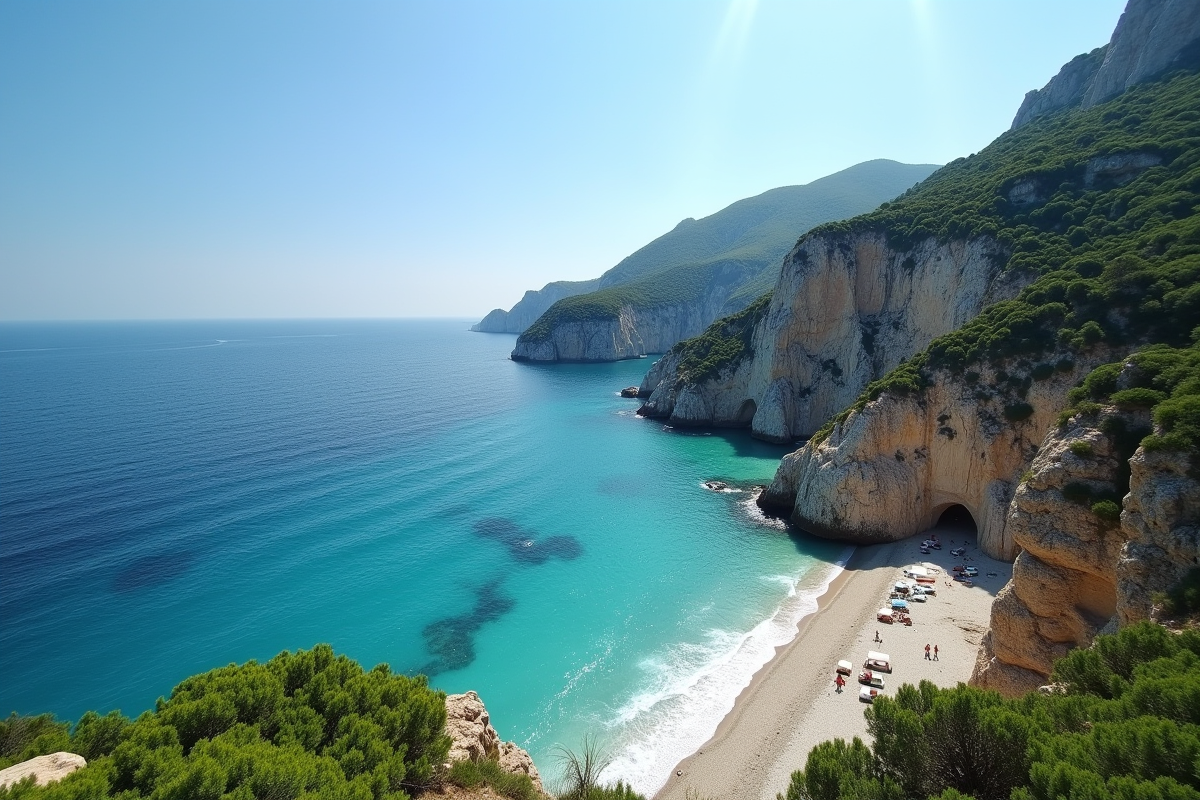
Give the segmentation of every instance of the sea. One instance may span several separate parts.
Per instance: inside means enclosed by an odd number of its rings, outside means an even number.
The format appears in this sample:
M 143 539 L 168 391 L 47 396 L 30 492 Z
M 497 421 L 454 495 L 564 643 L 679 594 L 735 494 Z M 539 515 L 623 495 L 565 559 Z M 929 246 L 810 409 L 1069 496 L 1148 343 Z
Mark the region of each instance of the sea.
M 0 714 L 49 712 L 71 721 L 89 709 L 138 715 L 190 674 L 325 642 L 368 667 L 383 662 L 449 693 L 478 691 L 500 735 L 525 747 L 553 786 L 563 748 L 577 750 L 590 738 L 612 759 L 604 778 L 625 780 L 647 795 L 662 787 L 675 763 L 704 744 L 757 670 L 796 632 L 849 554 L 842 546 L 816 540 L 758 513 L 752 487 L 768 482 L 785 451 L 743 434 L 681 430 L 636 416 L 638 401 L 621 397 L 618 390 L 640 382 L 652 358 L 607 364 L 530 365 L 509 360 L 515 336 L 469 332 L 469 320 L 273 320 L 0 324 Z

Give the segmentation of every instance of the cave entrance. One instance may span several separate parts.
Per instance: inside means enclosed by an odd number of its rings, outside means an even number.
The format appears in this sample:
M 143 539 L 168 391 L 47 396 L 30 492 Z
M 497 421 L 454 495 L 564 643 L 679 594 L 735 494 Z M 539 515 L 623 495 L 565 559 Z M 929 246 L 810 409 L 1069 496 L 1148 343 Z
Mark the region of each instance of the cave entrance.
M 752 399 L 746 399 L 739 408 L 736 419 L 737 424 L 743 426 L 750 426 L 757 409 L 756 402 Z
M 936 514 L 935 528 L 950 530 L 975 536 L 978 531 L 978 527 L 973 517 L 966 507 L 961 504 L 951 504 Z

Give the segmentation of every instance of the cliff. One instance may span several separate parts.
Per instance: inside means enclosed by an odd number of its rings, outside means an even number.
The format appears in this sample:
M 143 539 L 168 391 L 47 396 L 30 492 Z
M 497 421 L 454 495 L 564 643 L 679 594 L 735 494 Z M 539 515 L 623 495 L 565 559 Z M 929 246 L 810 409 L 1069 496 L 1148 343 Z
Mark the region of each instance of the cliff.
M 979 548 L 992 557 L 1011 561 L 1018 554 L 1006 512 L 1022 473 L 1037 451 L 1045 431 L 1065 406 L 1067 390 L 1095 365 L 1106 360 L 1107 353 L 1098 349 L 1037 380 L 1030 378 L 1036 365 L 1028 361 L 1011 361 L 985 368 L 970 379 L 944 370 L 933 371 L 929 386 L 920 392 L 883 394 L 834 425 L 827 435 L 815 437 L 797 452 L 784 457 L 771 484 L 758 499 L 761 506 L 788 515 L 799 527 L 821 537 L 864 544 L 897 541 L 932 527 L 944 511 L 956 503 L 965 507 L 977 524 Z
M 559 300 L 522 334 L 513 353 L 514 359 L 536 361 L 611 361 L 665 351 L 677 342 L 699 334 L 718 317 L 740 311 L 771 288 L 781 261 L 800 235 L 817 224 L 860 214 L 899 194 L 934 171 L 933 165 L 907 165 L 876 159 L 802 186 L 782 187 L 736 203 L 706 218 L 684 220 L 675 229 L 637 251 L 601 277 L 597 291 Z
M 501 309 L 494 309 L 479 322 L 471 327 L 472 331 L 496 333 L 522 333 L 554 303 L 561 299 L 593 291 L 599 287 L 599 279 L 583 281 L 560 281 L 549 283 L 540 290 L 528 290 L 521 300 L 508 311 Z
M 1039 117 L 1074 107 L 1089 108 L 1117 96 L 1131 86 L 1150 80 L 1166 70 L 1177 67 L 1193 67 L 1200 56 L 1200 5 L 1193 0 L 1130 0 L 1108 44 L 1071 61 L 1042 89 L 1029 91 L 1011 124 L 1014 130 Z
M 446 732 L 451 738 L 451 746 L 447 760 L 447 767 L 457 761 L 478 761 L 484 759 L 493 759 L 499 762 L 502 769 L 512 774 L 529 776 L 538 792 L 545 793 L 540 775 L 529 754 L 512 742 L 503 742 L 490 722 L 490 716 L 477 693 L 470 691 L 464 694 L 448 695 L 445 700 L 446 710 Z
M 976 316 L 985 305 L 1014 296 L 1026 278 L 1002 270 L 1008 255 L 994 237 L 981 236 L 943 242 L 929 236 L 904 249 L 889 246 L 886 233 L 866 226 L 858 230 L 816 233 L 803 239 L 786 258 L 770 304 L 753 332 L 750 363 L 706 375 L 679 368 L 678 353 L 670 353 L 646 376 L 641 389 L 650 396 L 639 413 L 684 425 L 749 426 L 756 437 L 783 443 L 812 433 L 832 415 L 852 403 L 866 386 L 930 343 L 936 336 L 954 330 Z
M 1151 451 L 1139 446 L 1131 458 L 1124 450 L 1129 432 L 1147 432 L 1150 418 L 1148 411 L 1122 411 L 1110 406 L 1099 412 L 1076 414 L 1063 428 L 1050 431 L 1027 477 L 1017 491 L 1009 513 L 1009 528 L 1020 551 L 1011 581 L 996 598 L 972 683 L 1014 696 L 1048 682 L 1054 661 L 1073 648 L 1089 646 L 1097 635 L 1152 616 L 1155 594 L 1167 591 L 1195 567 L 1200 557 L 1200 490 L 1188 452 Z M 1107 510 L 1093 499 L 1116 496 Z M 1114 512 L 1124 504 L 1118 520 Z

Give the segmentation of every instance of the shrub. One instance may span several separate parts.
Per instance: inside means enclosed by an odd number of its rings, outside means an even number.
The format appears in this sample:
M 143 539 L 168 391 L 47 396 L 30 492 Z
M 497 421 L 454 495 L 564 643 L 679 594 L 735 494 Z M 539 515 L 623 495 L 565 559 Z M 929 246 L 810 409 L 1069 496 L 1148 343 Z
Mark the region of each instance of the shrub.
M 445 733 L 445 694 L 429 689 L 424 679 L 392 674 L 385 664 L 368 671 L 324 644 L 312 650 L 281 654 L 267 662 L 225 666 L 184 680 L 151 711 L 130 722 L 119 715 L 84 714 L 69 742 L 94 755 L 87 767 L 47 791 L 54 797 L 153 797 L 167 800 L 212 797 L 372 797 L 406 800 L 409 791 L 429 785 L 448 755 L 450 742 Z M 33 742 L 19 753 L 25 757 L 71 748 L 65 740 L 65 726 L 43 717 L 9 717 L 0 731 L 0 747 Z
M 1091 510 L 1095 515 L 1103 520 L 1110 522 L 1117 522 L 1120 518 L 1121 508 L 1117 503 L 1111 500 L 1103 500 L 1092 505 Z
M 485 785 L 493 789 L 496 793 L 514 800 L 539 800 L 541 796 L 528 775 L 510 773 L 504 770 L 495 759 L 477 761 L 462 761 L 452 764 L 448 777 L 449 782 L 466 789 L 473 789 Z
M 1192 569 L 1174 586 L 1166 592 L 1163 604 L 1163 611 L 1173 616 L 1181 616 L 1194 614 L 1200 611 L 1200 567 Z
M 1070 451 L 1075 455 L 1081 458 L 1091 458 L 1093 455 L 1093 448 L 1091 442 L 1084 440 L 1074 440 L 1069 446 Z
M 1123 410 L 1130 410 L 1136 408 L 1151 408 L 1167 398 L 1166 393 L 1152 389 L 1138 387 L 1115 392 L 1109 397 L 1110 402 L 1116 405 Z

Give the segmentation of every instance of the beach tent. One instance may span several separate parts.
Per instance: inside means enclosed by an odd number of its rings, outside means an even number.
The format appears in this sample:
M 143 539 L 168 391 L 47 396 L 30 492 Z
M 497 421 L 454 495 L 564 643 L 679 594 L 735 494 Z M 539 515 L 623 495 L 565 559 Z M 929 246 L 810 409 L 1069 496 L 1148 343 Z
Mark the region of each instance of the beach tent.
M 908 577 L 915 578 L 924 577 L 928 577 L 928 570 L 922 566 L 912 565 L 904 569 L 904 574 Z
M 838 660 L 836 667 L 836 672 L 845 675 L 851 675 L 853 671 L 853 666 L 851 662 L 847 660 Z
M 892 609 L 886 608 L 882 608 L 877 611 L 877 620 L 881 622 L 891 623 L 894 621 Z
M 892 599 L 891 602 L 891 606 L 893 610 L 908 610 L 908 603 L 906 600 L 898 599 Z
M 888 654 L 875 651 L 869 651 L 867 655 L 867 659 L 864 665 L 865 669 L 878 670 L 886 672 L 891 672 L 890 657 Z

